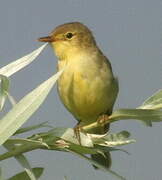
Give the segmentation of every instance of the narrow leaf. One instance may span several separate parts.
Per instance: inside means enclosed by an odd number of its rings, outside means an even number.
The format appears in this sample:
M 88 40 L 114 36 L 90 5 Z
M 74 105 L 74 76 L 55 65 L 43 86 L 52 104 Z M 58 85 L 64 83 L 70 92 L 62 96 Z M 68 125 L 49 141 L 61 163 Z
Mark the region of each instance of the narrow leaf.
M 13 98 L 14 97 L 9 94 L 11 93 L 6 93 L 9 100 L 12 106 L 14 106 L 16 104 L 16 100 Z
M 53 129 L 45 133 L 41 133 L 38 135 L 46 141 L 46 142 L 49 141 L 53 141 L 53 137 L 55 140 L 56 138 L 63 139 L 66 141 L 70 142 L 74 144 L 79 144 L 78 139 L 77 139 L 73 129 L 71 128 L 53 128 Z M 85 134 L 81 132 L 80 133 L 82 146 L 93 147 L 92 141 L 90 137 L 89 137 Z
M 48 125 L 47 122 L 44 122 L 39 124 L 31 126 L 30 126 L 23 128 L 18 129 L 14 134 L 14 135 L 19 134 L 26 133 L 26 132 L 41 128 L 48 127 L 49 128 L 50 127 L 51 129 L 51 126 Z
M 24 155 L 20 154 L 21 155 L 15 156 L 15 157 L 19 163 L 20 163 L 22 167 L 24 167 L 25 170 L 27 174 L 30 179 L 31 180 L 36 180 L 37 179 L 34 174 L 30 165 L 28 161 Z
M 44 82 L 31 92 L 28 94 L 17 103 L 2 119 L 0 122 L 0 144 L 3 144 L 9 137 L 15 133 L 17 129 L 21 127 L 39 107 L 43 102 L 48 94 L 55 83 L 56 81 L 62 73 L 64 71 L 60 71 Z
M 15 158 L 19 163 L 25 170 L 27 174 L 30 179 L 31 180 L 36 180 L 36 178 L 33 172 L 32 171 L 32 170 L 28 161 L 24 155 L 20 154 L 20 155 L 15 156 Z M 10 144 L 4 144 L 4 147 L 9 151 L 13 151 L 11 150 L 15 148 L 15 146 L 11 144 Z
M 21 58 L 5 66 L 0 69 L 0 74 L 1 74 L 8 77 L 15 73 L 16 72 L 20 70 L 32 62 L 41 52 L 45 47 L 48 44 L 45 44 L 43 45 L 37 49 L 33 51 L 34 52 L 28 54 Z
M 160 90 L 158 91 L 150 97 L 144 101 L 144 103 L 138 108 L 141 109 L 161 109 L 162 107 L 162 90 Z
M 10 139 L 8 140 L 3 144 L 6 145 L 15 145 L 15 148 L 7 152 L 0 155 L 0 161 L 16 156 L 21 154 L 27 152 L 38 149 L 42 148 L 46 148 L 47 149 L 48 147 L 49 146 L 44 143 L 40 141 L 36 141 L 24 139 Z
M 156 122 L 161 122 L 162 120 L 162 111 L 158 110 L 144 109 L 121 109 L 114 111 L 112 115 L 110 117 L 110 121 L 113 122 L 119 120 L 126 120 L 133 119 L 140 120 L 146 123 L 147 121 Z
M 4 143 L 6 147 L 7 144 L 7 146 L 11 144 L 11 145 L 15 145 L 14 151 L 17 149 L 21 149 L 21 145 L 24 146 L 31 146 L 32 148 L 33 144 L 35 146 L 40 146 L 38 147 L 43 146 L 47 147 L 49 145 L 45 144 L 42 140 L 34 140 L 22 138 L 12 138 L 10 139 L 9 139 Z
M 30 179 L 26 173 L 25 171 L 23 172 L 22 172 L 6 180 L 30 180 Z M 32 168 L 32 170 L 36 177 L 39 178 L 43 173 L 44 168 L 38 167 L 36 168 Z
M 107 134 L 105 137 L 93 140 L 95 141 L 95 144 L 102 146 L 112 147 L 124 145 L 131 143 L 137 142 L 133 139 L 128 139 L 128 138 L 130 135 L 130 133 L 126 131 L 124 131 L 114 134 Z
M 0 84 L 0 111 L 1 111 L 4 105 L 7 95 L 7 94 L 9 90 L 9 80 L 6 76 L 2 75 L 0 75 L 0 81 L 1 79 Z

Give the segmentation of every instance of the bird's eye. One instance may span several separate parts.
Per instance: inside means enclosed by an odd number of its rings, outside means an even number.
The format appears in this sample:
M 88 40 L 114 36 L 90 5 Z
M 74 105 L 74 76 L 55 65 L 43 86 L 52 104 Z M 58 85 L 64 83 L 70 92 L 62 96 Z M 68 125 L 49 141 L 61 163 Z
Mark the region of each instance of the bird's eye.
M 67 39 L 71 39 L 73 37 L 73 33 L 69 33 L 71 32 L 68 33 L 65 35 Z

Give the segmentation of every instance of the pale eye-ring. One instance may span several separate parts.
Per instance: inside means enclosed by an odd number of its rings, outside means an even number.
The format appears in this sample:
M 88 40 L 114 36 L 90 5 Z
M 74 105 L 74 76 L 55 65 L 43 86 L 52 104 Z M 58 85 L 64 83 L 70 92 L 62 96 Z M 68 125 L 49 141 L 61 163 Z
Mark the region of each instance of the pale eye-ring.
M 74 34 L 70 32 L 65 35 L 65 36 L 67 39 L 71 39 L 72 38 Z

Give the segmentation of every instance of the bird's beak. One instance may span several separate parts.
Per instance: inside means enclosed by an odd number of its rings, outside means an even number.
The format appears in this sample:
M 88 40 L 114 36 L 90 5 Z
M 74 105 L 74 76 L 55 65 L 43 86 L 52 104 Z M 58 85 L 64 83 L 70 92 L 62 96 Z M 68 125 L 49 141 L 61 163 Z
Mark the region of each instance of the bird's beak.
M 53 42 L 55 40 L 51 37 L 53 36 L 48 36 L 44 37 L 38 38 L 38 41 L 43 42 Z

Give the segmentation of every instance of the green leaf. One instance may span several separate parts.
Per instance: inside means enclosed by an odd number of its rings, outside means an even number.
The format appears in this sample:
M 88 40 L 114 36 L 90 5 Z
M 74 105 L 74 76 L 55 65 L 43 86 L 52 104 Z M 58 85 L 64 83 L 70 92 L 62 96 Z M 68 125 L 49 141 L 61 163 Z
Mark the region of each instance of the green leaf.
M 67 152 L 67 148 L 73 150 L 74 150 L 80 153 L 91 154 L 95 154 L 99 151 L 94 148 L 88 147 L 87 147 L 75 144 L 64 140 L 57 137 L 52 134 L 44 133 L 40 134 L 42 135 L 37 134 L 33 136 L 32 135 L 33 139 L 29 139 L 17 138 L 8 139 L 4 144 L 5 145 L 14 145 L 15 147 L 11 150 L 10 151 L 0 155 L 0 161 L 4 160 L 11 157 L 19 155 L 23 153 L 31 151 L 37 149 L 44 149 L 64 151 Z
M 14 106 L 16 104 L 16 100 L 12 97 L 14 96 L 12 96 L 8 93 L 7 92 L 7 96 L 12 106 Z
M 0 75 L 0 81 L 1 79 L 0 84 L 0 111 L 1 111 L 4 105 L 7 95 L 7 94 L 9 90 L 9 80 L 6 76 L 2 75 Z
M 21 155 L 15 156 L 16 160 L 20 163 L 22 167 L 24 167 L 25 170 L 27 174 L 30 179 L 31 180 L 36 180 L 37 179 L 32 171 L 32 169 L 28 161 L 24 155 L 20 154 Z
M 92 140 L 84 134 L 82 132 L 80 137 L 85 139 L 81 142 L 84 142 L 84 145 L 80 145 L 76 137 L 75 138 L 74 130 L 71 128 L 55 128 L 50 131 L 45 133 L 41 133 L 31 137 L 32 140 L 37 140 L 41 139 L 41 141 L 49 146 L 49 149 L 66 151 L 66 148 L 73 149 L 71 150 L 76 150 L 81 153 L 90 154 L 94 154 L 98 152 L 93 148 Z M 86 139 L 87 137 L 87 141 Z
M 16 175 L 6 180 L 30 180 L 30 179 L 26 173 L 25 171 L 20 173 L 19 173 Z M 44 168 L 38 167 L 36 168 L 32 168 L 32 170 L 34 174 L 36 177 L 37 178 L 39 178 L 43 173 Z
M 29 131 L 35 130 L 36 129 L 48 127 L 49 128 L 50 127 L 51 128 L 53 128 L 46 123 L 48 122 L 44 122 L 39 124 L 31 126 L 30 126 L 23 128 L 18 129 L 14 134 L 15 135 L 25 133 Z
M 27 174 L 30 179 L 31 180 L 36 180 L 36 178 L 33 172 L 32 171 L 32 170 L 28 161 L 24 155 L 20 154 L 20 155 L 15 156 L 15 158 L 19 163 L 25 170 Z M 9 151 L 13 151 L 11 150 L 15 148 L 15 146 L 11 144 L 6 144 L 8 143 L 4 144 L 4 147 Z
M 15 145 L 15 148 L 11 151 L 0 155 L 0 160 L 3 160 L 26 152 L 31 151 L 34 149 L 38 149 L 40 148 L 52 150 L 67 151 L 67 149 L 80 153 L 85 154 L 95 154 L 104 150 L 112 151 L 116 151 L 121 149 L 116 149 L 111 147 L 107 147 L 107 149 L 102 149 L 104 148 L 100 146 L 94 147 L 89 147 L 78 144 L 78 141 L 76 145 L 74 142 L 75 140 L 72 142 L 71 140 L 76 137 L 70 137 L 71 132 L 72 128 L 69 132 L 69 128 L 54 128 L 54 129 L 48 132 L 42 133 L 37 134 L 30 137 L 30 139 L 16 138 L 9 139 L 4 143 L 6 144 L 10 144 Z M 98 142 L 93 140 L 93 143 L 98 144 L 102 142 L 103 144 L 103 140 L 101 141 L 100 142 L 97 138 Z M 120 132 L 118 136 L 122 136 Z M 87 136 L 88 140 L 90 137 Z M 64 135 L 66 135 L 65 137 L 64 139 Z M 119 143 L 117 144 L 116 142 L 117 146 Z M 72 136 L 74 135 L 73 133 Z
M 105 136 L 101 138 L 96 139 L 98 138 L 92 139 L 94 140 L 93 142 L 97 145 L 101 146 L 112 147 L 124 145 L 136 142 L 134 139 L 128 139 L 128 138 L 130 135 L 130 133 L 126 131 L 124 131 L 114 134 L 108 134 Z
M 17 151 L 22 153 L 23 151 L 21 151 L 21 147 L 24 151 L 26 149 L 24 149 L 25 145 L 26 147 L 30 146 L 32 149 L 32 146 L 38 146 L 38 147 L 42 146 L 43 148 L 43 146 L 47 147 L 49 146 L 40 139 L 38 140 L 34 140 L 22 138 L 11 138 L 13 139 L 8 139 L 4 144 L 5 146 L 8 145 L 6 146 L 10 145 L 14 145 L 15 147 L 13 149 L 14 151 L 19 150 Z
M 94 135 L 86 134 L 88 135 L 84 134 L 85 135 L 81 137 L 85 139 L 82 142 L 86 143 L 84 144 L 79 145 L 78 141 L 75 136 L 73 129 L 69 128 L 54 128 L 54 129 L 50 131 L 45 133 L 41 133 L 31 137 L 32 140 L 37 140 L 41 139 L 41 142 L 43 142 L 47 144 L 50 148 L 49 149 L 57 150 L 61 149 L 60 150 L 66 151 L 66 149 L 70 149 L 70 150 L 84 154 L 95 154 L 99 152 L 100 151 L 106 150 L 111 151 L 122 151 L 126 152 L 124 150 L 112 148 L 112 147 L 126 144 L 131 143 L 136 141 L 132 140 L 129 140 L 127 139 L 130 134 L 129 132 L 125 131 L 120 132 L 120 133 L 108 135 L 107 136 L 95 135 L 95 137 L 92 136 Z M 102 146 L 106 146 L 106 149 L 100 146 L 102 145 Z M 103 143 L 107 142 L 105 143 L 108 143 L 103 145 Z M 56 145 L 53 147 L 54 143 Z M 7 141 L 11 141 L 13 140 L 9 140 Z M 87 137 L 87 141 L 86 139 Z M 87 143 L 88 141 L 88 145 Z M 90 141 L 90 145 L 89 143 Z M 94 146 L 95 144 L 95 148 Z
M 145 101 L 144 102 L 140 107 L 137 108 L 142 109 L 161 109 L 162 107 L 162 90 L 160 90 L 158 91 L 150 97 Z
M 75 144 L 79 144 L 78 139 L 77 139 L 73 129 L 71 128 L 64 128 L 60 127 L 62 128 L 54 128 L 51 130 L 45 133 L 40 133 L 39 132 L 38 137 L 43 139 L 44 141 L 49 142 L 54 140 L 55 139 L 64 139 L 64 140 Z M 93 147 L 93 145 L 91 139 L 85 134 L 81 132 L 80 131 L 81 142 L 83 146 L 92 147 Z
M 161 122 L 162 120 L 162 111 L 158 110 L 144 109 L 120 109 L 115 111 L 114 111 L 112 115 L 110 117 L 110 121 L 113 122 L 120 120 L 126 120 L 133 119 L 140 120 L 145 123 L 149 122 L 147 121 L 156 122 Z
M 106 139 L 108 141 L 115 141 L 128 139 L 130 137 L 130 133 L 127 131 L 121 131 L 121 132 L 114 134 L 116 133 L 113 134 L 109 134 L 109 133 L 103 138 Z
M 18 138 L 16 139 L 8 139 L 4 144 L 5 147 L 12 147 L 14 144 L 14 148 L 13 148 L 9 151 L 0 155 L 0 161 L 4 160 L 11 157 L 21 155 L 23 153 L 38 149 L 42 148 L 44 149 L 48 149 L 48 145 L 45 143 L 40 140 L 42 139 L 39 139 L 39 141 L 27 139 Z
M 17 60 L 5 66 L 0 69 L 0 74 L 1 74 L 8 77 L 20 70 L 32 62 L 41 52 L 45 47 L 48 44 L 45 44 L 43 45 L 34 51 Z
M 0 145 L 4 143 L 9 137 L 15 133 L 17 129 L 21 127 L 39 107 L 43 102 L 55 83 L 58 78 L 59 78 L 63 71 L 60 71 L 44 82 L 31 92 L 28 94 L 17 103 L 2 119 L 0 122 Z

